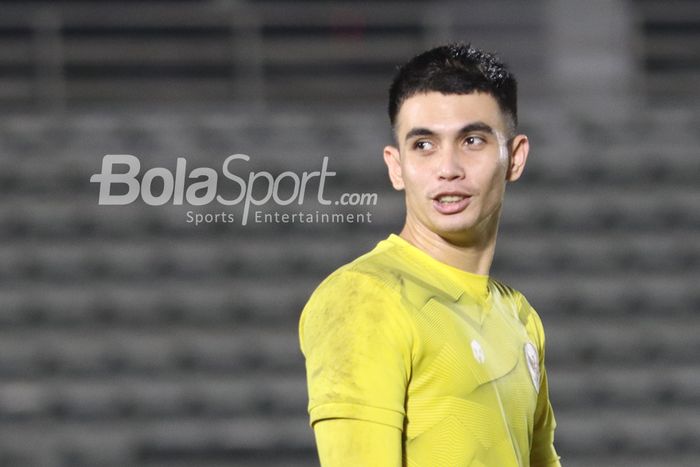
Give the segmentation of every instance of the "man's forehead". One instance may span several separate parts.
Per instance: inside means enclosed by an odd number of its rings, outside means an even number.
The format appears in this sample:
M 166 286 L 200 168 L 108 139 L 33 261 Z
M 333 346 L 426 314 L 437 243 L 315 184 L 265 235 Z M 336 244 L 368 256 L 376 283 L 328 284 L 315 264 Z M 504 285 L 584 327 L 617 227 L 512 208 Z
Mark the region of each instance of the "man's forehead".
M 403 101 L 397 115 L 396 128 L 397 136 L 404 134 L 416 127 L 429 129 L 437 133 L 458 131 L 466 125 L 479 121 L 487 124 L 495 129 L 505 129 L 505 121 L 499 106 L 494 97 L 486 93 L 454 94 L 444 94 L 437 92 L 413 94 Z

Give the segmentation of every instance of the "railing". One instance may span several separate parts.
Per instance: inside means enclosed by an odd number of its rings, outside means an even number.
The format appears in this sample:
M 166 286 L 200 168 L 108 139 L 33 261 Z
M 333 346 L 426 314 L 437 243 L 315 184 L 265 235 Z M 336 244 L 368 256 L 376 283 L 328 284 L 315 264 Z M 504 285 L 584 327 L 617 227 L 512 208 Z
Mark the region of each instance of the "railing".
M 271 101 L 305 103 L 368 102 L 385 96 L 387 83 L 397 64 L 427 46 L 450 39 L 483 40 L 504 49 L 521 49 L 523 30 L 536 29 L 539 21 L 536 9 L 514 0 L 469 5 L 422 2 L 378 2 L 357 4 L 352 2 L 222 2 L 114 3 L 26 4 L 0 7 L 0 71 L 0 103 L 58 107 L 80 103 L 141 101 L 233 102 L 260 107 Z
M 203 2 L 116 2 L 6 3 L 0 6 L 0 103 L 4 109 L 32 105 L 42 109 L 84 104 L 115 104 L 153 102 L 220 103 L 261 109 L 274 103 L 292 103 L 301 105 L 371 103 L 383 101 L 387 84 L 396 65 L 425 47 L 450 40 L 464 40 L 500 52 L 519 74 L 523 94 L 540 100 L 551 92 L 552 45 L 559 43 L 548 24 L 558 20 L 551 1 L 496 0 L 485 2 L 403 2 L 391 1 L 361 2 L 223 1 Z M 643 93 L 650 97 L 680 101 L 694 94 L 700 75 L 700 14 L 695 0 L 638 0 L 627 2 L 634 23 L 638 56 L 632 61 L 639 69 Z M 577 50 L 566 51 L 568 57 Z
M 644 62 L 643 66 L 646 80 L 646 93 L 653 102 L 687 102 L 690 97 L 694 106 L 700 106 L 700 94 L 696 91 L 700 81 L 700 6 L 696 0 L 672 0 L 668 1 L 650 0 L 637 0 L 634 5 L 639 9 L 641 46 Z

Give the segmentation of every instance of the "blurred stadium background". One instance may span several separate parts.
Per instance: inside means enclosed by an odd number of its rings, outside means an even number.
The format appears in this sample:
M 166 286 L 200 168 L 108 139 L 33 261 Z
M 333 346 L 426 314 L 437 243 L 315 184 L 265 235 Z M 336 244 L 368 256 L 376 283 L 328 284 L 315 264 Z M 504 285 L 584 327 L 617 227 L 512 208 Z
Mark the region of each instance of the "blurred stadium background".
M 147 1 L 0 1 L 0 466 L 86 467 L 91 466 L 318 466 L 307 415 L 303 361 L 297 345 L 297 319 L 306 298 L 325 275 L 401 227 L 403 198 L 390 190 L 380 153 L 390 137 L 385 108 L 387 86 L 396 65 L 423 49 L 451 39 L 498 51 L 520 77 L 520 121 L 533 146 L 525 178 L 509 188 L 493 274 L 523 291 L 542 316 L 547 332 L 551 394 L 559 424 L 556 441 L 565 466 L 700 466 L 700 184 L 700 3 L 692 0 L 502 0 L 450 2 Z M 209 224 L 196 227 L 185 221 L 186 211 L 219 212 L 223 206 L 98 206 L 98 186 L 89 182 L 105 154 L 136 154 L 145 167 L 175 168 L 175 157 L 187 157 L 188 166 L 220 167 L 225 157 L 238 152 L 251 155 L 250 169 L 272 172 L 318 170 L 323 155 L 337 174 L 327 192 L 378 192 L 378 205 L 351 208 L 374 213 L 370 224 Z M 320 208 L 309 200 L 304 210 Z

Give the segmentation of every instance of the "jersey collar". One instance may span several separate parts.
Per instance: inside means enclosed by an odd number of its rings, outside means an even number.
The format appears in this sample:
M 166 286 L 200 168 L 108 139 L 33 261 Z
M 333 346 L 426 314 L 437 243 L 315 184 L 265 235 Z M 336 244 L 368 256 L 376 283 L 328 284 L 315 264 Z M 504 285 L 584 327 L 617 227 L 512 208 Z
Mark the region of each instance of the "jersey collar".
M 442 295 L 446 295 L 453 301 L 458 301 L 466 291 L 475 296 L 485 298 L 488 294 L 488 286 L 489 276 L 470 273 L 451 266 L 439 261 L 396 234 L 392 234 L 385 240 L 397 248 L 395 252 L 399 260 L 415 267 L 417 262 L 429 273 L 421 274 L 420 280 L 434 290 Z

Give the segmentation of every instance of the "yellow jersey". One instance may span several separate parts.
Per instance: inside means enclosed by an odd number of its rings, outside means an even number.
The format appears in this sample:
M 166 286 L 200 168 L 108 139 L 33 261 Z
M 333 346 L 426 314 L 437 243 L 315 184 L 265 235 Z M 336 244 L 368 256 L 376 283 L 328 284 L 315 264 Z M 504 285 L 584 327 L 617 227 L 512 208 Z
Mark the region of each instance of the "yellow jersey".
M 487 276 L 468 273 L 440 262 L 393 233 L 368 253 L 335 271 L 316 289 L 301 314 L 299 325 L 300 346 L 306 360 L 310 424 L 329 418 L 350 418 L 394 426 L 402 431 L 404 465 L 411 467 L 514 466 L 559 466 L 559 459 L 553 445 L 555 421 L 549 399 L 544 360 L 545 339 L 541 320 L 522 294 Z

